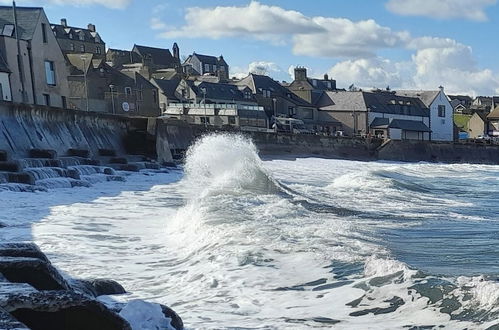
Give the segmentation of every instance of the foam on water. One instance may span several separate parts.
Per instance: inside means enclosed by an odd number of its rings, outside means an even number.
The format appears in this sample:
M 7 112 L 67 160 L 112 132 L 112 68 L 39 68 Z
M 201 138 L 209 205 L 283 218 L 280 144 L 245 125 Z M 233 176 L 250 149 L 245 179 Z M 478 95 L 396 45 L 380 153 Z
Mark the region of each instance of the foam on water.
M 123 192 L 115 193 L 116 185 L 105 183 L 79 193 L 84 196 L 108 189 L 114 192 L 103 197 L 75 198 L 72 202 L 55 192 L 54 199 L 61 198 L 33 228 L 34 239 L 52 258 L 54 264 L 72 276 L 89 277 L 111 277 L 122 283 L 130 293 L 121 300 L 148 299 L 169 305 L 181 315 L 188 328 L 201 329 L 245 328 L 294 329 L 334 326 L 339 329 L 378 329 L 433 326 L 449 328 L 485 329 L 493 325 L 498 315 L 497 288 L 493 268 L 486 277 L 481 270 L 497 263 L 497 206 L 493 203 L 496 186 L 488 195 L 482 194 L 483 180 L 498 181 L 499 169 L 489 166 L 376 163 L 353 162 L 338 160 L 310 159 L 261 161 L 253 144 L 242 136 L 224 134 L 203 137 L 188 151 L 183 178 L 178 182 L 179 173 L 146 177 L 140 174 L 129 177 Z M 23 217 L 22 203 L 13 198 L 8 200 L 17 217 Z M 42 194 L 39 201 L 30 200 L 33 210 L 36 203 L 47 204 Z M 132 315 L 137 324 L 142 324 L 140 316 Z

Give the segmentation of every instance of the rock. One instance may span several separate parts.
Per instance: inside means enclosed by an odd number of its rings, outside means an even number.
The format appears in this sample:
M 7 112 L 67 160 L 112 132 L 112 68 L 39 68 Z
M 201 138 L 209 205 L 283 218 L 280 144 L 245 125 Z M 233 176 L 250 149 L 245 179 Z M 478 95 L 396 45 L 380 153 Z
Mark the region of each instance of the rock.
M 21 173 L 9 173 L 8 176 L 8 181 L 12 183 L 19 183 L 31 185 L 34 185 L 36 180 L 33 174 L 27 172 L 23 172 Z
M 115 157 L 116 155 L 116 151 L 111 149 L 99 149 L 98 152 L 100 156 L 104 156 Z
M 15 283 L 27 283 L 39 290 L 65 290 L 69 289 L 69 285 L 67 283 L 53 266 L 48 262 L 37 258 L 23 257 L 4 257 L 0 257 L 0 274 L 1 272 L 8 281 Z
M 66 176 L 70 178 L 72 178 L 76 180 L 81 180 L 81 176 L 77 169 L 67 169 L 66 172 Z
M 29 328 L 25 325 L 21 323 L 17 320 L 10 314 L 4 310 L 0 308 L 0 329 L 9 330 L 29 330 Z
M 72 288 L 79 292 L 86 294 L 93 297 L 98 297 L 104 295 L 110 295 L 125 294 L 126 290 L 117 282 L 112 280 L 104 279 L 95 279 L 93 280 L 76 280 L 71 283 Z
M 62 161 L 58 159 L 47 159 L 46 158 L 44 167 L 56 167 L 60 168 L 63 167 Z
M 167 306 L 163 305 L 160 305 L 163 313 L 165 316 L 171 319 L 171 325 L 177 330 L 183 330 L 184 328 L 183 322 L 179 315 L 172 309 Z
M 57 153 L 55 150 L 45 149 L 31 149 L 29 152 L 29 157 L 32 158 L 39 158 L 56 159 L 57 157 Z
M 49 261 L 45 254 L 38 248 L 38 246 L 33 243 L 4 243 L 0 245 L 0 256 L 13 257 L 23 257 L 36 258 L 49 263 Z
M 112 157 L 111 159 L 110 157 L 109 163 L 112 164 L 128 164 L 128 160 L 126 158 L 120 157 Z
M 149 169 L 159 170 L 160 168 L 159 164 L 155 163 L 145 162 L 147 163 L 144 163 L 146 168 Z
M 126 182 L 126 178 L 124 176 L 114 175 L 109 175 L 111 176 L 107 176 L 107 181 L 110 182 Z
M 89 182 L 81 180 L 75 180 L 71 181 L 71 186 L 72 188 L 77 187 L 84 187 L 88 188 L 92 186 Z
M 22 167 L 20 163 L 16 161 L 0 161 L 0 171 L 11 172 L 18 172 L 22 171 Z
M 116 170 L 134 172 L 139 172 L 140 168 L 140 167 L 135 164 L 109 164 L 109 168 L 110 167 Z
M 164 162 L 163 165 L 167 167 L 173 168 L 177 168 L 177 165 L 175 163 L 171 162 Z
M 6 151 L 2 150 L 0 150 L 0 161 L 7 161 L 8 159 L 8 153 Z
M 106 175 L 115 175 L 116 173 L 114 169 L 107 167 L 105 169 L 104 167 L 103 173 Z
M 89 150 L 81 149 L 69 149 L 68 151 L 68 155 L 71 156 L 86 158 L 89 158 L 90 156 L 90 152 Z
M 114 330 L 132 330 L 127 321 L 122 318 L 117 314 L 111 311 L 103 304 L 93 299 L 80 294 L 69 291 L 45 291 L 28 294 L 11 295 L 7 300 L 0 302 L 0 307 L 11 314 L 18 320 L 34 330 L 65 330 L 69 329 L 74 330 L 87 330 L 91 329 Z
M 92 159 L 83 159 L 82 161 L 81 159 L 81 164 L 84 165 L 100 166 L 101 164 L 100 160 Z

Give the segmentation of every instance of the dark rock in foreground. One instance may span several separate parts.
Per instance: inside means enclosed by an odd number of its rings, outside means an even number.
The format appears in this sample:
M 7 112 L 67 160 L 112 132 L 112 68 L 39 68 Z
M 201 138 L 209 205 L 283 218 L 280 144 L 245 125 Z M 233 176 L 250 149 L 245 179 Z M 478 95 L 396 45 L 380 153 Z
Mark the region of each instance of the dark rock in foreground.
M 94 298 L 103 295 L 123 294 L 126 290 L 116 281 L 102 279 L 88 280 L 71 280 L 71 286 L 67 282 L 34 243 L 5 243 L 0 245 L 0 329 L 13 330 L 33 329 L 38 330 L 131 330 L 131 325 L 117 313 L 121 310 L 112 310 Z M 159 305 L 164 315 L 171 319 L 171 325 L 178 330 L 184 329 L 182 319 L 168 306 Z
M 52 291 L 48 292 L 38 292 L 28 295 L 11 295 L 7 300 L 0 303 L 0 306 L 10 313 L 18 320 L 24 323 L 30 328 L 35 330 L 40 329 L 62 330 L 67 329 L 77 330 L 100 329 L 112 330 L 131 329 L 130 325 L 118 315 L 110 310 L 103 304 L 95 300 L 79 294 L 69 291 Z

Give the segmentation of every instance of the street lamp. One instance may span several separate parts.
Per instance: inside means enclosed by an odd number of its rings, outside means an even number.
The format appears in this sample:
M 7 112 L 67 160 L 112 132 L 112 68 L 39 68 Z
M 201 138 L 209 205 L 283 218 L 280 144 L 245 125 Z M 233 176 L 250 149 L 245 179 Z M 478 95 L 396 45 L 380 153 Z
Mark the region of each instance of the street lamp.
M 83 71 L 85 90 L 86 108 L 87 113 L 89 110 L 88 90 L 87 77 L 86 63 L 86 59 L 85 55 L 81 55 L 80 59 L 81 58 L 83 62 Z
M 112 84 L 110 85 L 109 86 L 109 87 L 111 91 L 112 107 L 112 113 L 115 114 L 115 110 L 114 95 L 114 87 L 116 87 Z
M 275 98 L 272 99 L 273 103 L 274 120 L 274 132 L 277 133 L 277 128 L 278 130 L 277 125 L 277 99 Z

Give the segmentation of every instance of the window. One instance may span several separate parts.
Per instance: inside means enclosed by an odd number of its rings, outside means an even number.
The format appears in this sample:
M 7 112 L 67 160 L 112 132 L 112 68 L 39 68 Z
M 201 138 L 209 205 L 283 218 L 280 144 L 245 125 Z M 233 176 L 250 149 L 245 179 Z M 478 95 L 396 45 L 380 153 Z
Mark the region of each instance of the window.
M 236 118 L 233 116 L 229 116 L 228 119 L 228 123 L 231 125 L 235 125 L 236 123 Z
M 251 99 L 252 93 L 249 91 L 245 91 L 244 94 L 244 98 L 247 99 Z
M 43 43 L 47 43 L 47 37 L 46 24 L 42 23 L 41 25 L 42 31 L 42 35 Z
M 132 88 L 130 87 L 125 87 L 125 94 L 126 96 L 130 96 L 132 93 Z
M 143 101 L 143 91 L 141 90 L 137 90 L 137 101 Z
M 48 85 L 55 86 L 56 84 L 56 79 L 54 62 L 50 61 L 45 61 L 46 81 Z
M 12 37 L 14 30 L 14 25 L 10 24 L 6 24 L 3 29 L 2 34 L 2 35 L 10 37 Z
M 67 109 L 67 100 L 65 96 L 63 96 L 61 97 L 62 101 L 62 105 L 63 109 Z
M 289 106 L 288 109 L 288 114 L 291 116 L 295 114 L 295 108 L 291 106 Z
M 215 65 L 213 65 L 213 72 L 216 72 L 217 70 L 217 66 Z
M 446 117 L 446 109 L 445 105 L 439 105 L 438 108 L 438 116 L 441 117 Z
M 202 124 L 209 124 L 210 122 L 210 118 L 208 117 L 200 117 L 200 120 Z
M 75 51 L 75 46 L 72 42 L 70 45 L 70 49 L 71 51 Z
M 221 72 L 225 72 L 225 66 L 220 66 L 220 70 Z
M 96 48 L 96 54 L 101 54 L 101 49 L 98 45 Z
M 81 41 L 85 41 L 85 36 L 84 32 L 80 32 L 79 36 L 79 40 Z
M 156 90 L 152 90 L 153 102 L 156 103 L 158 102 L 157 96 L 157 92 Z
M 74 38 L 72 33 L 69 34 L 69 39 L 73 39 Z
M 205 64 L 204 67 L 205 74 L 206 73 L 210 71 L 210 65 L 209 64 Z
M 51 106 L 50 95 L 48 94 L 43 94 L 44 102 L 46 106 Z
M 262 91 L 263 97 L 269 98 L 270 96 L 271 98 L 271 92 L 268 90 L 263 89 Z

